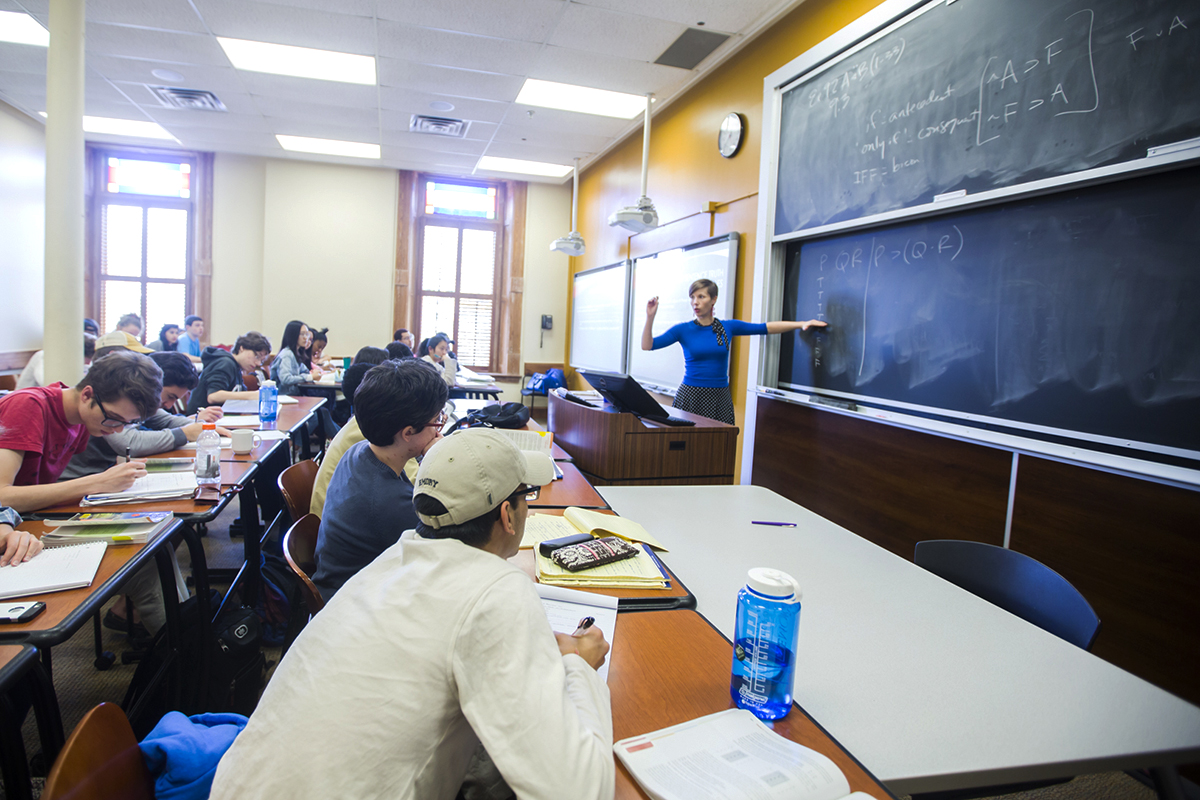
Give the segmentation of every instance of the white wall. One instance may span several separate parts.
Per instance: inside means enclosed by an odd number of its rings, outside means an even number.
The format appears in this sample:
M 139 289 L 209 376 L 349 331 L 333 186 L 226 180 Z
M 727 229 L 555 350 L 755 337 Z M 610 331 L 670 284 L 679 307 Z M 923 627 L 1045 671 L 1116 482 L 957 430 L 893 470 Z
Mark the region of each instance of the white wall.
M 250 330 L 260 330 L 263 323 L 263 274 L 266 158 L 217 153 L 214 159 L 213 192 L 213 264 L 211 318 L 206 325 L 206 336 L 209 343 L 233 344 L 237 337 Z
M 528 186 L 526 215 L 522 341 L 522 361 L 564 363 L 565 357 L 568 288 L 571 280 L 568 255 L 549 251 L 550 243 L 570 232 L 571 184 L 556 186 L 530 182 Z M 544 339 L 540 328 L 542 314 L 553 314 L 553 329 L 545 332 Z
M 41 349 L 44 323 L 43 303 L 45 228 L 45 134 L 43 126 L 0 101 L 0 297 L 3 301 L 3 322 L 0 326 L 0 353 Z

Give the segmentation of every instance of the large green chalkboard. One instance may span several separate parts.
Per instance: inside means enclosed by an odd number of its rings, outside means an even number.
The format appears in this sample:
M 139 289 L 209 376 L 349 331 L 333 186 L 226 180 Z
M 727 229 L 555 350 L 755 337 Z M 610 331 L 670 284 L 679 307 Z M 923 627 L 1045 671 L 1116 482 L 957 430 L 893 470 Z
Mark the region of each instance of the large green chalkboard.
M 971 194 L 1145 158 L 1149 148 L 1200 137 L 1200 0 L 959 0 L 949 4 L 939 1 L 924 7 L 881 38 L 788 87 L 782 94 L 775 236 L 928 203 L 940 194 L 965 190 Z
M 1120 440 L 1116 446 L 1148 450 L 1181 449 L 1200 456 L 1200 168 L 1192 167 L 916 221 L 789 243 L 786 255 L 783 310 L 786 319 L 826 319 L 830 332 L 782 337 L 779 382 L 780 387 L 833 392 L 862 401 L 963 419 L 968 424 L 1000 423 L 1042 433 L 1054 431 Z

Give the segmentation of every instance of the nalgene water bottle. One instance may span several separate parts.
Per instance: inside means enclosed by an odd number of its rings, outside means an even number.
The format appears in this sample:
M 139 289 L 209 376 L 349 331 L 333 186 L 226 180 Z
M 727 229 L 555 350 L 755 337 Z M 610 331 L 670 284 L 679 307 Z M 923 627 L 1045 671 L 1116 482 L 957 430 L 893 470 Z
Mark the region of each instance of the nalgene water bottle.
M 269 380 L 265 380 L 260 384 L 259 395 L 259 416 L 261 421 L 272 421 L 277 418 L 278 406 L 278 391 L 274 381 Z
M 778 570 L 766 568 L 749 569 L 747 584 L 738 592 L 730 694 L 738 707 L 751 711 L 756 717 L 766 720 L 778 719 L 789 712 L 792 705 L 801 593 L 798 584 L 791 576 Z
M 195 475 L 197 484 L 202 487 L 208 486 L 220 488 L 220 437 L 216 430 L 216 423 L 204 422 L 201 434 L 197 437 L 197 450 L 194 465 Z

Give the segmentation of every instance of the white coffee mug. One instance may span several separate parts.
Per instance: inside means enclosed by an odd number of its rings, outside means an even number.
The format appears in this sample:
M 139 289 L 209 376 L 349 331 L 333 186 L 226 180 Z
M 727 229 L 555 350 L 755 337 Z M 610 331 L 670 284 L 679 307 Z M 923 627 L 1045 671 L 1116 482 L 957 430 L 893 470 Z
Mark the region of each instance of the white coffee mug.
M 251 430 L 242 428 L 231 430 L 232 448 L 234 453 L 243 454 L 247 454 L 251 452 L 253 448 L 262 442 L 262 437 Z

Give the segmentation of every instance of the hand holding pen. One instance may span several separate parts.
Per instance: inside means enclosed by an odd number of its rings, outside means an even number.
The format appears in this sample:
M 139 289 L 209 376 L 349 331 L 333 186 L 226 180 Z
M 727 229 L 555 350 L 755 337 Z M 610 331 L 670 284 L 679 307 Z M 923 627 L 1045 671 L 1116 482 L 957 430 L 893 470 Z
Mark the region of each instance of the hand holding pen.
M 574 633 L 570 635 L 559 633 L 555 634 L 562 655 L 577 654 L 596 670 L 603 665 L 610 646 L 600 628 L 594 626 L 595 620 L 592 616 L 585 616 L 580 621 Z

